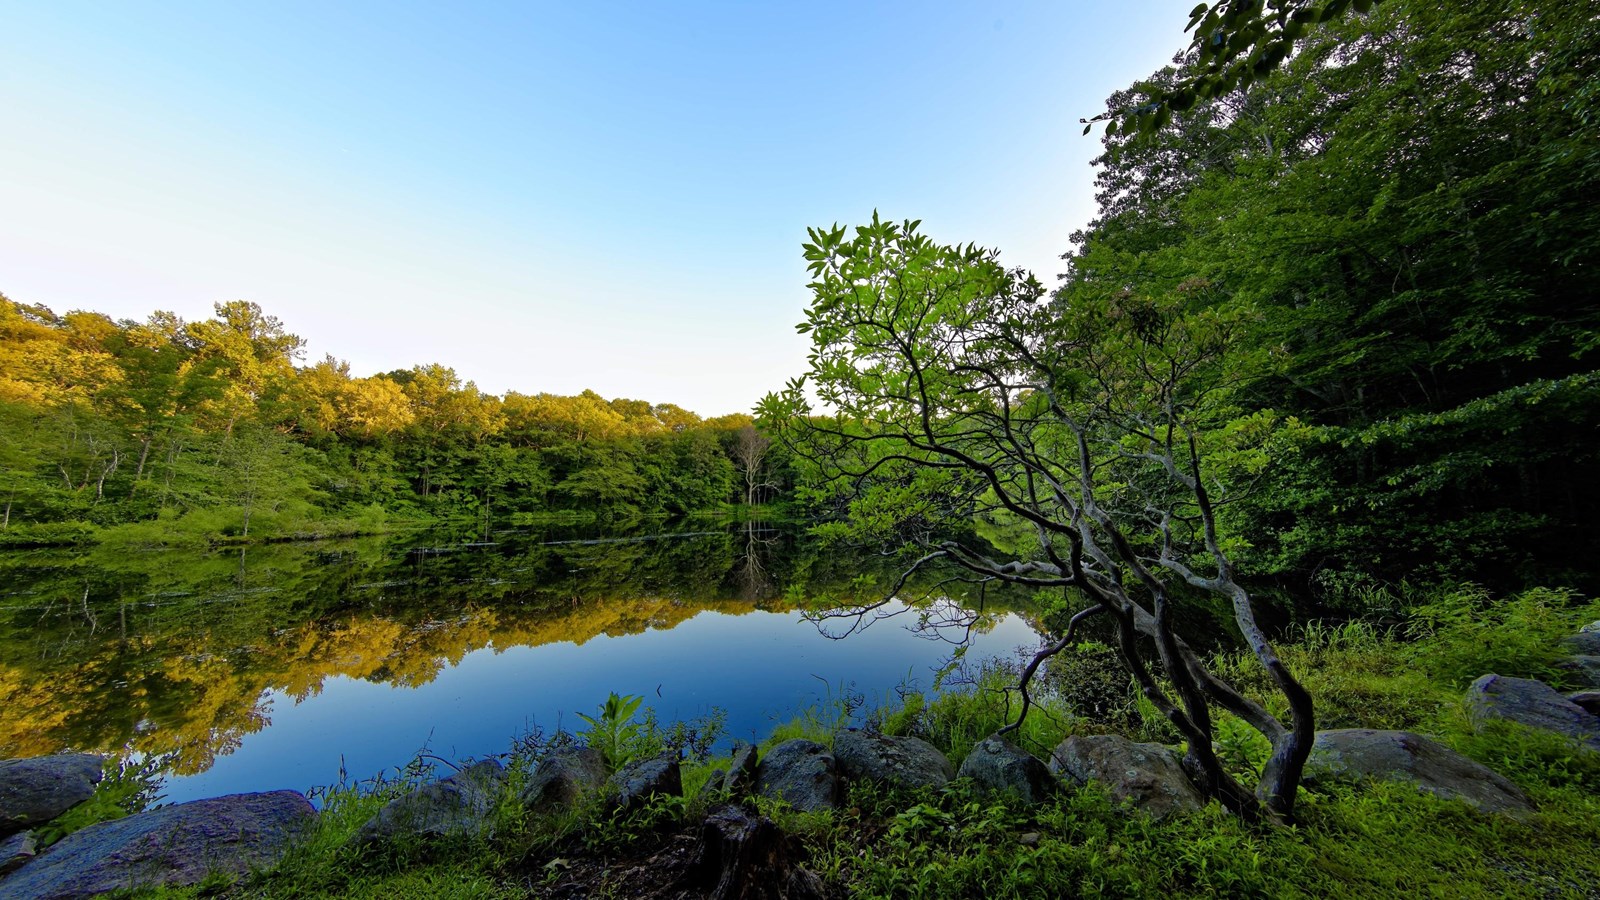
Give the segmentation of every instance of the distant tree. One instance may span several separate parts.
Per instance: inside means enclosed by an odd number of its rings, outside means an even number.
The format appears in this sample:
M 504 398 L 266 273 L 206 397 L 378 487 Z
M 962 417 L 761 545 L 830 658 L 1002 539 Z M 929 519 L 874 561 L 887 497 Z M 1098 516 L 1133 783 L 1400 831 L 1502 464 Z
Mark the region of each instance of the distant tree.
M 744 503 L 754 506 L 763 500 L 764 492 L 773 488 L 773 483 L 766 476 L 765 462 L 773 442 L 750 424 L 739 429 L 734 433 L 731 449 L 732 456 L 742 475 L 744 487 Z

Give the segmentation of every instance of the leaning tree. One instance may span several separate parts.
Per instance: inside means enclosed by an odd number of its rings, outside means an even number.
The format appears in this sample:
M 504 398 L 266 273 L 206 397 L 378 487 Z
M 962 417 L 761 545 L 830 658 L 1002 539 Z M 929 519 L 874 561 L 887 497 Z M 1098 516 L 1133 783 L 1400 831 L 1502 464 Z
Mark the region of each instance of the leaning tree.
M 1042 661 L 1074 645 L 1078 624 L 1095 615 L 1111 620 L 1118 654 L 1143 694 L 1172 722 L 1187 743 L 1185 765 L 1201 789 L 1241 815 L 1289 819 L 1314 732 L 1312 699 L 1286 667 L 1260 627 L 1234 563 L 1243 544 L 1228 532 L 1229 507 L 1259 476 L 1296 425 L 1248 404 L 1247 386 L 1276 364 L 1276 352 L 1249 341 L 1250 312 L 1198 278 L 1153 295 L 1129 289 L 1098 296 L 1049 297 L 1032 274 L 1003 268 L 994 250 L 934 244 L 912 221 L 897 225 L 874 216 L 869 226 L 812 230 L 805 248 L 814 296 L 800 330 L 811 335 L 809 373 L 762 401 L 761 421 L 811 467 L 812 482 L 838 499 L 842 528 L 855 538 L 885 542 L 906 552 L 905 574 L 878 605 L 889 603 L 917 570 L 935 563 L 957 566 L 975 580 L 1068 590 L 1083 606 L 1022 671 L 1019 723 L 1028 710 L 1028 685 Z M 1209 595 L 1224 600 L 1244 641 L 1282 697 L 1282 719 L 1217 676 L 1174 628 L 1174 607 Z M 1269 740 L 1273 749 L 1253 793 L 1224 768 L 1212 747 L 1219 709 L 1237 717 Z

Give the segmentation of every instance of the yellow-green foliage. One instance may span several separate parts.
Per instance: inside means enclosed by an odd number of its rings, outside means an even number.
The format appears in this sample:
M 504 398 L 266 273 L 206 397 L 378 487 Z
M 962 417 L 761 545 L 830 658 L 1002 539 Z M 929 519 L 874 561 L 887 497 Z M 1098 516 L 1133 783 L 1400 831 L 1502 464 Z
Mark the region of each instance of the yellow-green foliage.
M 1479 586 L 1467 585 L 1438 593 L 1431 601 L 1411 611 L 1410 628 L 1417 639 L 1410 656 L 1430 676 L 1460 687 L 1486 673 L 1534 678 L 1565 687 L 1567 675 L 1555 665 L 1572 651 L 1561 646 L 1561 639 L 1576 632 L 1579 627 L 1600 617 L 1600 603 L 1585 601 L 1570 590 L 1534 588 L 1508 598 L 1496 598 Z

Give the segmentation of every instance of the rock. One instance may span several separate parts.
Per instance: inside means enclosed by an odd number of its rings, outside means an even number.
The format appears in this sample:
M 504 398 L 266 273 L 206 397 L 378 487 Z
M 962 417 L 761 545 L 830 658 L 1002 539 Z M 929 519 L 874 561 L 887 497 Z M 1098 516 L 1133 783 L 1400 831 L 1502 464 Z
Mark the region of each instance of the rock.
M 294 837 L 311 822 L 316 813 L 304 796 L 292 790 L 243 794 L 187 802 L 88 826 L 57 842 L 0 883 L 0 900 L 77 900 L 113 891 L 147 887 L 192 885 L 219 874 L 236 877 L 277 863 Z
M 33 859 L 38 853 L 37 842 L 33 831 L 24 831 L 0 841 L 0 877 L 15 870 Z
M 758 766 L 757 747 L 747 742 L 739 741 L 734 744 L 731 761 L 731 767 L 722 786 L 730 797 L 741 798 L 755 788 Z
M 1051 770 L 1082 784 L 1094 781 L 1101 783 L 1117 802 L 1129 802 L 1136 808 L 1156 818 L 1176 813 L 1198 810 L 1204 805 L 1205 799 L 1184 773 L 1179 759 L 1174 752 L 1158 744 L 1136 743 L 1117 735 L 1075 736 L 1068 738 L 1054 749 L 1049 765 Z
M 1566 674 L 1570 683 L 1585 688 L 1600 688 L 1600 655 L 1574 655 L 1558 662 L 1554 665 Z
M 1590 749 L 1600 751 L 1600 719 L 1569 700 L 1544 683 L 1538 681 L 1490 674 L 1478 678 L 1467 690 L 1467 699 L 1475 719 L 1504 719 L 1535 728 L 1551 731 L 1571 737 Z
M 1040 843 L 1043 835 L 1039 832 L 1027 832 L 1020 835 L 1018 839 L 1019 843 L 1023 846 L 1030 847 L 1037 847 Z
M 814 811 L 837 808 L 839 798 L 839 784 L 835 756 L 821 744 L 802 739 L 793 739 L 777 745 L 761 760 L 757 770 L 756 789 L 760 795 L 785 801 L 799 811 Z
M 652 795 L 682 796 L 681 770 L 677 751 L 668 751 L 656 757 L 630 762 L 612 776 L 608 784 L 609 803 L 617 808 L 632 809 L 644 805 Z
M 849 778 L 862 778 L 907 787 L 942 787 L 954 777 L 954 767 L 942 753 L 926 741 L 913 737 L 897 737 L 871 733 L 855 729 L 848 729 L 835 734 L 833 751 L 839 773 Z
M 699 796 L 707 798 L 716 798 L 721 796 L 725 789 L 727 774 L 726 769 L 716 768 L 711 771 L 699 790 Z
M 1589 690 L 1577 691 L 1566 695 L 1567 699 L 1593 715 L 1600 716 L 1600 690 Z
M 1307 785 L 1325 781 L 1393 780 L 1412 783 L 1422 790 L 1444 798 L 1462 799 L 1485 812 L 1532 812 L 1534 805 L 1516 785 L 1488 768 L 1428 738 L 1407 732 L 1363 729 L 1338 729 L 1318 733 L 1304 774 Z
M 1591 633 L 1600 633 L 1600 620 L 1598 620 L 1581 627 L 1579 631 L 1580 634 Z
M 1592 631 L 1584 630 L 1576 634 L 1563 639 L 1563 645 L 1575 654 L 1584 655 L 1600 656 L 1600 630 Z
M 421 787 L 386 804 L 353 835 L 349 842 L 353 847 L 399 837 L 479 836 L 485 833 L 502 784 L 503 769 L 498 761 L 490 759 L 473 764 L 443 779 Z
M 1027 804 L 1035 804 L 1043 801 L 1055 787 L 1054 779 L 1044 763 L 1002 738 L 993 736 L 978 743 L 963 762 L 958 775 L 970 779 L 982 789 L 989 792 L 1014 794 Z
M 525 809 L 542 812 L 575 803 L 583 794 L 600 788 L 606 782 L 607 772 L 603 756 L 599 751 L 588 747 L 576 747 L 553 752 L 540 760 L 518 797 Z
M 33 758 L 0 760 L 0 836 L 48 822 L 90 797 L 103 774 L 103 759 L 98 755 L 73 753 Z

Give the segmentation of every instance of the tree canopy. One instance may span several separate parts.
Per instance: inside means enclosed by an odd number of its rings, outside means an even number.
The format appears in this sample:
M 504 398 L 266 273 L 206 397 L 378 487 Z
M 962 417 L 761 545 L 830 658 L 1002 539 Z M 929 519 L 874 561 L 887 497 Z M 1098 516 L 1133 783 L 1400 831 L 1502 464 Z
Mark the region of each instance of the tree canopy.
M 1241 390 L 1277 364 L 1276 354 L 1249 341 L 1249 311 L 1228 304 L 1208 283 L 1195 279 L 1158 293 L 1119 292 L 1093 304 L 1051 301 L 1031 274 L 1003 269 L 990 249 L 936 244 L 913 222 L 897 224 L 875 218 L 848 237 L 845 228 L 813 229 L 806 249 L 814 296 L 802 328 L 813 340 L 808 374 L 762 402 L 762 418 L 788 440 L 820 491 L 835 493 L 845 513 L 833 533 L 913 550 L 906 572 L 943 560 L 979 583 L 995 581 L 1070 592 L 1083 606 L 1072 621 L 1105 614 L 1115 623 L 1121 657 L 1146 696 L 1188 739 L 1188 761 L 1203 789 L 1239 813 L 1255 815 L 1257 799 L 1226 772 L 1212 751 L 1216 708 L 1243 719 L 1274 744 L 1259 790 L 1269 815 L 1289 818 L 1312 733 L 1312 704 L 1257 625 L 1249 594 L 1237 576 L 1232 552 L 1243 538 L 1229 529 L 1226 508 L 1248 492 L 1270 462 L 1272 448 L 1295 423 L 1242 403 Z M 1206 595 L 1218 597 L 1288 703 L 1288 725 L 1217 677 L 1175 632 L 1173 606 Z M 1041 652 L 1023 678 L 1023 693 L 1037 664 L 1074 643 L 1072 626 Z M 816 416 L 806 397 L 807 381 L 832 414 Z M 840 612 L 862 616 L 892 600 L 903 580 L 880 603 Z M 1140 641 L 1153 645 L 1160 675 L 1151 670 Z
M 80 540 L 92 528 L 163 524 L 163 530 L 139 532 L 155 539 L 269 536 L 373 525 L 383 515 L 445 518 L 482 528 L 520 516 L 560 511 L 592 515 L 682 514 L 742 501 L 750 490 L 735 487 L 738 435 L 748 416 L 706 421 L 681 406 L 597 395 L 487 394 L 446 366 L 432 363 L 361 378 L 332 355 L 307 366 L 298 363 L 304 342 L 256 304 L 240 301 L 216 304 L 215 317 L 192 323 L 160 311 L 139 323 L 78 311 L 62 314 L 0 297 L 0 501 L 0 529 L 7 543 Z

